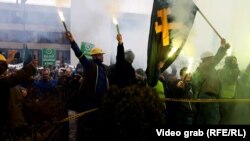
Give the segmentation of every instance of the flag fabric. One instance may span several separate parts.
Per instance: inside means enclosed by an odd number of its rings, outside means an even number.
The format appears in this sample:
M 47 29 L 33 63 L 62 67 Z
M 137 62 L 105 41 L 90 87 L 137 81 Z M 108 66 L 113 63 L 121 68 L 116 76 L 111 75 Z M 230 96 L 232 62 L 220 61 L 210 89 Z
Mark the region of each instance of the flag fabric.
M 30 50 L 28 49 L 27 44 L 24 44 L 23 47 L 23 66 L 24 66 L 30 63 L 33 59 L 32 55 Z
M 155 86 L 159 78 L 159 74 L 168 68 L 174 61 L 178 56 L 186 41 L 193 24 L 195 17 L 196 13 L 198 9 L 192 0 L 154 0 L 153 7 L 151 15 L 151 19 L 149 37 L 148 43 L 147 58 L 147 67 L 146 71 L 148 79 L 148 83 L 151 87 Z M 159 70 L 158 66 L 161 61 L 164 65 Z

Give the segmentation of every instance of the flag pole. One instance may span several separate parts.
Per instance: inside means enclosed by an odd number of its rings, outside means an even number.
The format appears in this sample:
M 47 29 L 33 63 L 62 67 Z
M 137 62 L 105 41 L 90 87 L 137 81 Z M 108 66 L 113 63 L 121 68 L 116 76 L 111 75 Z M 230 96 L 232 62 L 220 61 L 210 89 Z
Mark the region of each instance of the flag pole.
M 210 26 L 218 36 L 220 39 L 224 39 L 223 38 L 218 32 L 212 25 L 206 17 L 198 7 L 196 5 L 197 9 L 202 16 Z

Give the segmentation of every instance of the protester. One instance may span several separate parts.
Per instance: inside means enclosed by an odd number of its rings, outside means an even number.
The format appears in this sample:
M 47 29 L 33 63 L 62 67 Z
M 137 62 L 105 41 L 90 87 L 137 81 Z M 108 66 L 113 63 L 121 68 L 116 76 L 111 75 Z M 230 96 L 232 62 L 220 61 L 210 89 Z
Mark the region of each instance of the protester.
M 108 68 L 107 66 L 103 64 L 103 55 L 104 53 L 102 49 L 98 47 L 94 47 L 91 51 L 92 60 L 88 60 L 86 57 L 79 48 L 70 32 L 66 32 L 66 36 L 70 43 L 71 43 L 71 47 L 75 54 L 78 58 L 84 69 L 86 76 L 82 82 L 81 83 L 78 94 L 78 97 L 75 102 L 76 102 L 77 112 L 80 112 L 95 108 L 99 106 L 101 99 L 104 95 L 109 86 L 109 83 L 107 75 L 108 73 Z M 82 127 L 85 126 L 85 121 L 80 119 L 78 121 L 78 128 L 81 130 Z M 81 140 L 81 137 L 79 133 L 78 135 L 78 139 L 76 140 Z
M 79 48 L 70 32 L 66 32 L 66 36 L 69 41 L 70 41 L 72 50 L 73 50 L 76 56 L 79 60 L 82 65 L 83 66 L 86 73 L 86 76 L 83 82 L 80 87 L 80 93 L 78 93 L 82 96 L 81 103 L 83 103 L 83 104 L 80 110 L 82 111 L 90 109 L 96 107 L 100 101 L 100 97 L 101 99 L 109 86 L 107 74 L 108 69 L 106 65 L 103 64 L 103 55 L 104 53 L 102 49 L 97 47 L 94 47 L 91 51 L 92 60 L 88 60 L 86 57 Z
M 9 115 L 8 112 L 9 102 L 10 92 L 11 88 L 19 84 L 20 84 L 26 80 L 28 80 L 32 74 L 33 75 L 35 73 L 37 65 L 37 60 L 33 60 L 30 64 L 25 66 L 20 70 L 17 71 L 11 75 L 7 76 L 1 76 L 0 78 L 1 96 L 2 96 L 0 100 L 1 108 L 2 113 L 0 117 L 0 126 L 1 140 L 5 140 L 2 138 L 6 138 L 3 136 L 6 135 L 7 129 L 6 124 L 9 118 L 8 115 Z M 8 65 L 7 64 L 6 59 L 1 55 L 1 63 Z M 1 67 L 0 70 L 1 73 L 3 73 L 6 71 L 7 67 Z M 14 60 L 14 57 L 15 53 L 13 53 L 11 58 Z
M 246 68 L 245 71 L 244 69 L 240 75 L 240 76 L 236 85 L 235 96 L 238 99 L 250 99 L 250 94 L 249 96 L 250 88 L 250 63 L 249 63 Z M 232 124 L 245 125 L 249 125 L 250 123 L 250 117 L 249 119 L 250 113 L 250 103 L 248 102 L 237 102 L 235 106 L 234 114 L 233 115 L 233 119 L 234 123 Z
M 124 50 L 122 35 L 121 34 L 117 34 L 117 38 L 118 44 L 117 51 L 116 62 L 114 66 L 113 65 L 112 70 L 110 74 L 110 84 L 112 85 L 116 85 L 119 87 L 125 87 L 136 83 L 135 71 L 132 65 L 135 56 L 134 54 L 131 50 L 127 50 L 125 53 Z
M 148 86 L 147 81 L 147 77 L 145 71 L 141 68 L 139 68 L 135 70 L 136 82 L 138 85 L 144 86 Z
M 240 71 L 237 62 L 237 58 L 234 56 L 227 56 L 225 59 L 225 63 L 223 68 L 217 71 L 220 73 L 218 75 L 221 83 L 220 94 L 220 98 L 223 99 L 233 99 L 235 98 L 235 94 L 236 86 L 238 82 L 238 78 L 240 74 Z M 231 124 L 233 123 L 233 119 L 232 118 L 234 113 L 235 103 L 233 102 L 222 102 L 224 103 L 220 103 L 220 109 L 221 117 L 220 124 Z
M 53 79 L 50 75 L 50 69 L 46 68 L 44 69 L 43 69 L 41 73 L 41 77 L 40 79 L 35 81 L 34 83 L 35 87 L 36 95 L 38 98 L 44 98 L 52 96 L 55 96 L 56 94 L 56 88 L 58 81 Z
M 170 124 L 175 125 L 192 125 L 194 120 L 196 109 L 194 103 L 188 102 L 190 101 L 182 102 L 172 102 L 170 101 L 167 106 L 168 106 L 168 115 L 170 120 Z M 188 67 L 182 67 L 180 71 L 180 79 L 177 79 L 177 81 L 175 81 L 175 85 L 172 89 L 171 98 L 184 100 L 192 99 L 193 97 L 193 89 L 191 83 L 191 78 L 192 80 L 191 74 L 187 72 Z
M 192 77 L 193 77 L 192 82 L 194 86 L 194 90 L 195 92 L 194 96 L 195 98 L 206 99 L 217 99 L 219 98 L 220 88 L 220 81 L 218 76 L 218 72 L 215 68 L 216 66 L 222 59 L 225 55 L 227 50 L 230 46 L 226 41 L 227 40 L 223 39 L 221 41 L 221 46 L 218 50 L 215 56 L 210 52 L 205 52 L 201 54 L 201 59 L 202 61 L 194 73 Z M 197 115 L 196 124 L 200 124 L 205 125 L 210 124 L 214 125 L 215 124 L 219 124 L 220 119 L 219 104 L 218 102 L 207 102 L 203 103 L 199 103 L 198 111 Z

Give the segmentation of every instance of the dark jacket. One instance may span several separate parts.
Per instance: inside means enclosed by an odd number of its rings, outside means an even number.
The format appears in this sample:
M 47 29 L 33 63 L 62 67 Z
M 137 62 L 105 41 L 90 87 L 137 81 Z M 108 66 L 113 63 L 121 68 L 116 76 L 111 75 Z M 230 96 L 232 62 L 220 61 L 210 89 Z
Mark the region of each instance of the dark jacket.
M 106 66 L 100 62 L 93 60 L 88 60 L 84 54 L 83 56 L 83 54 L 76 43 L 77 42 L 72 42 L 71 44 L 71 48 L 72 48 L 76 56 L 77 57 L 84 68 L 86 72 L 86 76 L 84 80 L 80 85 L 77 102 L 78 111 L 84 111 L 96 107 L 100 101 L 100 100 L 108 88 L 109 84 L 107 76 L 108 71 L 107 66 Z M 100 76 L 105 77 L 105 78 L 100 80 Z M 101 90 L 97 89 L 100 88 Z M 103 80 L 102 81 L 102 82 L 99 81 Z
M 237 66 L 232 68 L 232 67 L 225 66 L 221 69 L 219 71 L 219 76 L 218 74 L 221 83 L 220 96 L 222 98 L 233 98 L 235 97 L 235 93 L 236 85 L 238 81 L 238 76 L 240 75 L 240 71 L 238 67 L 238 64 Z
M 124 87 L 135 84 L 136 82 L 135 71 L 131 63 L 127 62 L 125 59 L 124 47 L 123 44 L 118 44 L 117 50 L 116 63 L 112 68 L 112 70 L 110 76 L 110 84 L 113 85 L 117 85 L 119 87 Z
M 36 91 L 36 96 L 41 97 L 46 97 L 54 95 L 53 96 L 56 94 L 55 89 L 57 85 L 57 80 L 52 80 L 54 79 L 47 80 L 42 79 L 38 80 L 34 82 L 34 86 Z
M 2 133 L 4 126 L 5 123 L 8 118 L 8 107 L 9 103 L 8 103 L 10 95 L 10 89 L 15 86 L 29 79 L 32 74 L 34 74 L 36 69 L 30 64 L 30 65 L 25 66 L 20 70 L 19 70 L 15 73 L 9 76 L 5 77 L 1 77 L 0 80 L 1 95 L 0 102 L 0 109 L 2 113 L 0 117 L 0 133 Z
M 224 56 L 225 56 L 227 48 L 220 47 L 216 54 L 212 60 L 207 62 L 203 62 L 199 65 L 197 69 L 194 73 L 192 77 L 192 82 L 194 85 L 195 90 L 195 94 L 194 97 L 197 98 L 200 93 L 211 93 L 219 96 L 220 86 L 220 81 L 218 76 L 218 72 L 215 68 L 217 64 L 221 61 Z
M 174 106 L 173 106 L 175 110 L 174 109 L 174 113 L 175 115 L 180 117 L 181 116 L 191 116 L 193 117 L 195 113 L 196 109 L 195 108 L 194 103 L 188 102 L 174 102 L 172 103 L 176 105 Z M 182 80 L 177 80 L 175 84 L 173 98 L 178 99 L 187 99 L 185 100 L 192 99 L 193 97 L 193 89 L 191 83 L 185 83 L 185 85 L 183 89 L 182 88 L 178 88 L 177 85 L 178 82 Z

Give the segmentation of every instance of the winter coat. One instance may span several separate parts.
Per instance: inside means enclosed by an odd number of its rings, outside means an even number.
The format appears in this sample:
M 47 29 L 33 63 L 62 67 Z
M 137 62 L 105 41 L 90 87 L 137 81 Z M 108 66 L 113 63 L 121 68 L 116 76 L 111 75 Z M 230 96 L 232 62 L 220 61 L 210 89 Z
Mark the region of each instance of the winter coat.
M 76 43 L 77 42 L 71 42 L 71 47 L 78 58 L 83 67 L 86 72 L 86 76 L 84 80 L 80 85 L 79 91 L 77 97 L 78 97 L 76 102 L 77 106 L 74 106 L 78 109 L 77 111 L 79 112 L 94 108 L 99 104 L 101 98 L 102 98 L 109 86 L 108 77 L 107 78 L 108 71 L 108 67 L 100 62 L 99 62 L 95 60 L 88 60 L 84 54 L 81 51 Z
M 136 82 L 135 71 L 131 63 L 127 62 L 125 59 L 124 47 L 123 44 L 118 44 L 117 50 L 116 63 L 111 69 L 110 79 L 110 84 L 112 85 L 116 85 L 121 88 L 124 87 L 135 84 Z
M 2 133 L 5 124 L 8 118 L 8 107 L 9 105 L 10 89 L 13 87 L 21 83 L 30 78 L 30 76 L 34 74 L 36 70 L 36 68 L 32 67 L 34 66 L 30 64 L 26 66 L 25 66 L 20 70 L 19 70 L 15 73 L 9 76 L 4 77 L 6 76 L 0 78 L 1 97 L 0 100 L 0 109 L 2 113 L 0 117 L 0 133 Z

